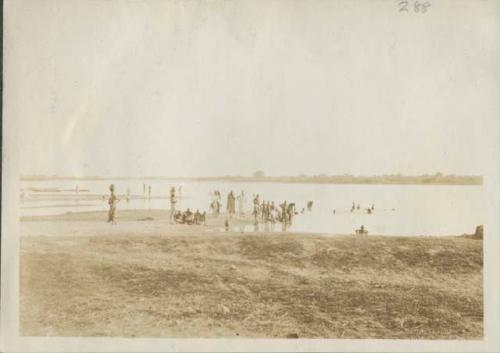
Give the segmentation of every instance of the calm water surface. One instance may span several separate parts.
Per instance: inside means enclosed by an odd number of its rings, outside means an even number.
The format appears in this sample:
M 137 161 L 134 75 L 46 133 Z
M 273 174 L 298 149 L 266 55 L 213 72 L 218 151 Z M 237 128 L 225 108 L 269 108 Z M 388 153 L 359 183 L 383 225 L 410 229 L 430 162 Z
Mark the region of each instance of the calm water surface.
M 484 223 L 484 198 L 482 186 L 377 185 L 288 184 L 272 183 L 185 182 L 174 182 L 154 180 L 135 181 L 123 180 L 114 182 L 117 193 L 123 196 L 129 188 L 133 198 L 128 202 L 122 200 L 118 205 L 118 210 L 123 209 L 169 209 L 168 195 L 171 186 L 181 187 L 181 198 L 178 206 L 185 209 L 208 211 L 213 189 L 221 191 L 223 196 L 223 206 L 225 207 L 227 193 L 232 190 L 238 195 L 243 190 L 245 194 L 245 211 L 251 213 L 252 195 L 259 194 L 261 199 L 273 201 L 277 204 L 285 200 L 296 203 L 297 211 L 301 211 L 309 200 L 314 202 L 312 211 L 296 215 L 290 231 L 301 232 L 316 232 L 338 234 L 351 234 L 363 224 L 371 234 L 390 235 L 456 235 L 473 232 L 476 225 Z M 75 192 L 63 190 L 73 190 L 77 184 L 80 189 L 88 189 L 88 192 L 80 192 L 80 195 L 107 195 L 110 181 L 55 181 L 28 181 L 20 183 L 25 195 L 21 203 L 21 215 L 43 215 L 82 211 L 107 210 L 107 201 L 97 198 L 74 201 Z M 61 195 L 59 199 L 40 201 L 27 190 L 31 187 L 46 188 L 57 188 L 63 191 L 49 195 Z M 151 185 L 151 199 L 143 198 L 143 184 Z M 349 211 L 353 202 L 360 205 L 362 210 L 352 213 Z M 368 214 L 363 209 L 375 204 L 375 212 Z

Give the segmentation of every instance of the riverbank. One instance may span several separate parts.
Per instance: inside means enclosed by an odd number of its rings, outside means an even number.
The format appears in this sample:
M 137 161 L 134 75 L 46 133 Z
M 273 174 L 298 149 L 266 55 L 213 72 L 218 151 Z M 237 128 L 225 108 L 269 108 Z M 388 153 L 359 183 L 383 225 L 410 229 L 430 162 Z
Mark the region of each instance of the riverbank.
M 320 234 L 245 234 L 221 231 L 224 217 L 207 219 L 207 226 L 171 225 L 165 211 L 119 211 L 117 226 L 104 223 L 105 212 L 68 213 L 60 216 L 26 217 L 21 220 L 21 254 L 20 319 L 22 335 L 157 337 L 344 338 L 461 339 L 480 339 L 483 334 L 483 297 L 482 282 L 483 254 L 482 241 L 463 237 L 384 237 L 324 236 Z M 238 221 L 244 224 L 252 220 L 245 218 Z

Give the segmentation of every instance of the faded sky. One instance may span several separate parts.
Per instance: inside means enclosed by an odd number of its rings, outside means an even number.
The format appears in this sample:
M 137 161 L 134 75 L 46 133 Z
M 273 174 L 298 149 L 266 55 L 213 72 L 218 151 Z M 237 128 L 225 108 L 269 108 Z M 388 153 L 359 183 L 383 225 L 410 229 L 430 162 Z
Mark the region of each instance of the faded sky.
M 16 119 L 22 174 L 164 176 L 247 175 L 260 168 L 270 175 L 325 174 L 445 173 L 482 174 L 488 161 L 484 156 L 490 151 L 486 142 L 498 128 L 499 86 L 498 2 L 434 2 L 426 14 L 399 13 L 396 1 L 67 1 L 11 1 L 7 6 L 6 80 L 13 80 L 7 98 L 16 107 L 8 118 Z

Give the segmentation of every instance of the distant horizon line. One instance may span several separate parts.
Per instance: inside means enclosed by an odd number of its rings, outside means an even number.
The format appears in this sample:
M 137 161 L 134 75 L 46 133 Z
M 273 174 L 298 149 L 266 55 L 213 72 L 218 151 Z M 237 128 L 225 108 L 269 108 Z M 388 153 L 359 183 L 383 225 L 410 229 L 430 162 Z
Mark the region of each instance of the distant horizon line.
M 267 176 L 262 173 L 257 172 L 250 176 L 235 175 L 213 176 L 183 177 L 161 176 L 71 176 L 36 174 L 30 175 L 21 175 L 19 180 L 24 181 L 49 180 L 168 180 L 209 181 L 222 180 L 240 182 L 250 181 L 259 182 L 309 183 L 326 183 L 349 184 L 431 184 L 470 185 L 483 185 L 483 175 L 461 175 L 437 173 L 432 174 L 406 175 L 400 173 L 396 174 L 368 175 L 358 175 L 346 174 L 328 175 L 324 174 L 310 175 L 303 174 L 291 176 Z
M 327 174 L 323 173 L 317 174 L 308 174 L 302 173 L 294 175 L 270 175 L 262 174 L 258 177 L 332 177 L 341 176 L 364 177 L 400 176 L 405 177 L 431 176 L 448 177 L 460 177 L 483 176 L 479 174 L 457 174 L 451 173 L 447 174 L 440 172 L 436 172 L 432 173 L 414 174 L 394 173 L 365 175 L 348 173 L 336 174 Z M 256 177 L 255 174 L 262 171 L 258 171 L 252 175 L 237 175 L 233 174 L 208 176 L 178 176 L 156 175 L 140 175 L 132 176 L 134 175 L 115 176 L 93 175 L 78 176 L 72 175 L 46 174 L 21 174 L 20 178 L 29 177 L 46 177 L 69 178 L 113 178 L 117 177 L 122 178 L 204 178 L 227 177 Z

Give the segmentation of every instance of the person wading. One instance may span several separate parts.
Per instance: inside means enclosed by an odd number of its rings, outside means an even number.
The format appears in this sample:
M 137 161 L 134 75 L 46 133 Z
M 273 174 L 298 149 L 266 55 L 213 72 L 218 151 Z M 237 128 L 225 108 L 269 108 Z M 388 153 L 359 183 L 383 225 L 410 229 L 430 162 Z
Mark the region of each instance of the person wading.
M 232 190 L 230 193 L 228 194 L 226 207 L 229 215 L 231 218 L 235 213 L 235 197 Z
M 245 198 L 244 191 L 241 191 L 240 195 L 237 197 L 238 205 L 238 210 L 240 215 L 244 215 L 244 206 Z
M 174 218 L 176 202 L 177 202 L 176 198 L 176 194 L 175 187 L 171 187 L 170 192 L 170 222 L 172 223 Z

